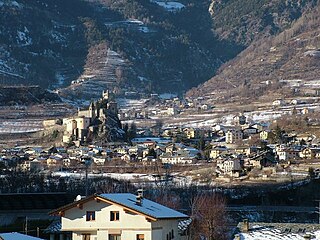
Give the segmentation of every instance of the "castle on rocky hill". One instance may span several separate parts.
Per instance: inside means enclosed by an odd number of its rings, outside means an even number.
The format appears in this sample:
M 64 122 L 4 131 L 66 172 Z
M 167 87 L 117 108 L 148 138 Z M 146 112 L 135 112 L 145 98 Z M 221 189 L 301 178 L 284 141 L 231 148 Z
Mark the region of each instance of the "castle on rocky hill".
M 63 123 L 65 126 L 65 130 L 63 138 L 63 143 L 69 143 L 73 142 L 77 145 L 79 145 L 86 142 L 90 142 L 96 136 L 108 135 L 110 137 L 110 132 L 111 130 L 115 131 L 119 133 L 121 126 L 120 122 L 118 118 L 118 108 L 113 96 L 107 90 L 102 92 L 102 98 L 96 101 L 91 102 L 88 109 L 82 110 L 78 109 L 77 116 L 72 117 L 63 119 Z

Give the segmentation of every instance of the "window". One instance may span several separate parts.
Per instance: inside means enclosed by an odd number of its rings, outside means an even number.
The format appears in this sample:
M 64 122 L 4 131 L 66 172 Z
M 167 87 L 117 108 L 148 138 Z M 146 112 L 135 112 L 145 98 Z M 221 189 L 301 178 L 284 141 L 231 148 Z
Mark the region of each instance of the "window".
M 121 235 L 119 234 L 109 234 L 109 240 L 121 240 Z
M 174 230 L 172 228 L 171 235 L 173 239 L 174 237 Z
M 87 211 L 86 214 L 86 221 L 95 221 L 95 211 Z
M 111 211 L 110 214 L 110 221 L 119 221 L 119 211 Z
M 136 236 L 136 240 L 144 240 L 144 234 L 137 234 Z
M 82 234 L 82 240 L 90 240 L 90 234 Z

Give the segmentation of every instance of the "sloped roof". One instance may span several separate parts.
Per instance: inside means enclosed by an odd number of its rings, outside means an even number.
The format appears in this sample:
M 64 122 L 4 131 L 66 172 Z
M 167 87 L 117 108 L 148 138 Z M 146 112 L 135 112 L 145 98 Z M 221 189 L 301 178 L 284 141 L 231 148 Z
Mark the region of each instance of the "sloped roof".
M 118 205 L 122 207 L 126 210 L 132 211 L 138 214 L 144 215 L 154 220 L 161 219 L 181 219 L 188 218 L 188 216 L 184 214 L 172 209 L 152 201 L 144 198 L 142 199 L 141 204 L 136 204 L 136 195 L 128 193 L 113 193 L 109 194 L 99 194 L 91 196 L 69 204 L 54 210 L 48 214 L 58 214 L 67 210 L 75 207 L 79 204 L 82 204 L 95 199 L 100 200 L 103 202 L 106 202 L 110 204 L 114 204 Z
M 46 233 L 60 233 L 61 231 L 62 226 L 61 222 L 61 218 L 59 218 L 59 219 L 52 222 L 44 231 Z
M 114 194 L 103 194 L 97 195 L 103 198 L 112 202 L 117 203 L 131 209 L 149 216 L 153 217 L 157 219 L 178 218 L 188 218 L 188 216 L 184 214 L 172 209 L 152 201 L 144 198 L 143 197 L 141 205 L 136 204 L 136 195 L 128 193 L 118 193 Z

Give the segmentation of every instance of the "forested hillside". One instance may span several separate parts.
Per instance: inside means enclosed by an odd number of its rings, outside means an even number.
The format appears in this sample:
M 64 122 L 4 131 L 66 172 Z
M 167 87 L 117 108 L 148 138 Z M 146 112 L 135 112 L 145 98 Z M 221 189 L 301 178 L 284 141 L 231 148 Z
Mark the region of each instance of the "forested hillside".
M 116 70 L 121 72 L 119 79 L 115 79 L 113 84 L 108 84 L 113 88 L 121 83 L 120 88 L 126 87 L 132 90 L 182 92 L 210 78 L 223 62 L 235 56 L 242 49 L 235 45 L 217 39 L 211 30 L 212 22 L 208 9 L 210 4 L 206 1 L 188 1 L 179 8 L 173 11 L 162 6 L 153 1 L 143 0 L 118 1 L 114 0 L 72 0 L 68 1 L 56 0 L 42 0 L 36 1 L 18 0 L 16 1 L 0 1 L 0 23 L 7 23 L 0 26 L 0 46 L 1 50 L 0 73 L 0 80 L 2 84 L 39 84 L 44 87 L 54 88 L 68 86 L 72 81 L 88 76 L 87 72 L 94 72 L 97 63 L 90 60 L 95 54 L 98 45 L 104 44 L 104 49 L 116 52 L 126 64 L 119 69 L 110 67 L 110 71 L 103 71 L 105 75 L 99 73 L 99 81 L 107 79 L 111 82 Z M 101 62 L 108 62 L 108 56 L 100 54 Z M 226 47 L 230 51 L 223 51 Z
M 239 0 L 221 0 L 219 1 L 213 0 L 209 10 L 212 16 L 214 25 L 213 26 L 214 30 L 222 39 L 231 39 L 240 44 L 248 46 L 252 41 L 277 34 L 290 26 L 292 22 L 300 17 L 305 10 L 315 5 L 316 0 L 245 0 L 247 1 Z
M 0 52 L 1 56 L 0 65 L 0 79 L 2 84 L 39 84 L 46 87 L 55 82 L 55 74 L 58 69 L 70 69 L 72 75 L 77 72 L 77 68 L 81 69 L 86 51 L 82 38 L 78 37 L 82 34 L 77 16 L 80 12 L 85 13 L 87 7 L 70 0 L 66 4 L 62 1 L 58 1 L 53 4 L 52 1 L 0 1 Z M 64 5 L 69 9 L 69 11 L 64 11 Z M 73 66 L 76 62 L 78 64 Z
M 227 101 L 238 101 L 242 99 L 247 99 L 251 101 L 271 94 L 278 97 L 293 96 L 304 96 L 310 94 L 318 86 L 320 61 L 320 5 L 319 4 L 310 8 L 288 28 L 275 36 L 265 37 L 255 41 L 245 50 L 234 59 L 222 66 L 217 75 L 207 82 L 195 89 L 189 91 L 188 95 L 201 96 L 206 95 L 212 99 Z
M 278 34 L 289 27 L 303 12 L 314 4 L 315 0 L 284 1 L 250 0 L 246 1 L 230 0 L 209 1 L 205 0 L 181 0 L 177 2 L 169 2 L 162 0 L 44 0 L 31 1 L 24 0 L 0 0 L 0 83 L 8 85 L 15 84 L 38 84 L 46 88 L 58 88 L 63 97 L 84 95 L 88 100 L 93 92 L 99 94 L 101 89 L 109 88 L 117 94 L 122 94 L 126 91 L 155 92 L 172 92 L 181 93 L 206 81 L 216 74 L 217 69 L 224 63 L 233 58 L 252 43 L 264 38 Z

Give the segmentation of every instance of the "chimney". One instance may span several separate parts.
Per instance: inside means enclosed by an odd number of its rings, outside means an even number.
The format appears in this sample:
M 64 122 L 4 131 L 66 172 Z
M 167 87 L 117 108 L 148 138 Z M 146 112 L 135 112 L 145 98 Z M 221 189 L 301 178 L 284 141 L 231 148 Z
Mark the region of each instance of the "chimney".
M 138 196 L 141 196 L 139 197 L 143 198 L 143 191 L 145 190 L 141 189 L 139 189 L 137 190 Z
M 137 205 L 141 206 L 142 205 L 143 193 L 143 189 L 138 189 L 137 193 L 138 193 L 136 197 L 136 205 Z
M 244 232 L 248 232 L 249 230 L 249 220 L 247 219 L 243 219 L 243 226 L 242 231 Z

